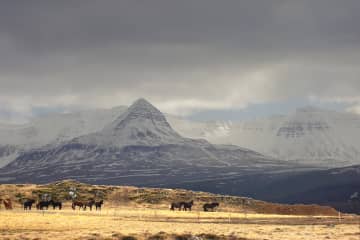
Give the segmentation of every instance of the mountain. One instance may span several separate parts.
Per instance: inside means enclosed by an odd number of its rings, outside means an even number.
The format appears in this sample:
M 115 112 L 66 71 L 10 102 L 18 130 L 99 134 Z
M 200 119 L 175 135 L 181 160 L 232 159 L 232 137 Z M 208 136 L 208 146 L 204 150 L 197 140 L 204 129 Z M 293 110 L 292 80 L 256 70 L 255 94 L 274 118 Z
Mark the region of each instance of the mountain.
M 100 109 L 78 112 L 62 114 L 60 113 L 34 118 L 28 123 L 20 125 L 10 124 L 7 125 L 3 124 L 0 125 L 0 168 L 14 160 L 21 152 L 51 144 L 57 144 L 76 137 L 101 130 L 106 125 L 113 121 L 122 113 L 126 111 L 127 107 L 122 106 L 109 109 Z
M 144 99 L 140 99 L 135 102 L 122 114 L 114 121 L 108 125 L 101 131 L 82 137 L 77 138 L 77 142 L 89 145 L 98 145 L 119 147 L 129 145 L 156 146 L 159 145 L 184 144 L 189 140 L 181 137 L 180 135 L 173 130 L 161 112 Z
M 339 112 L 324 110 L 312 107 L 306 107 L 295 110 L 295 112 L 285 116 L 277 116 L 249 121 L 237 122 L 223 121 L 199 123 L 194 123 L 184 120 L 170 120 L 176 130 L 181 134 L 188 137 L 203 138 L 215 144 L 231 144 L 241 146 L 252 149 L 265 155 L 284 160 L 325 167 L 339 167 L 360 164 L 360 146 L 358 143 L 360 140 L 360 118 L 357 114 Z
M 307 167 L 291 164 L 270 158 L 251 150 L 229 145 L 213 145 L 205 140 L 185 138 L 178 134 L 170 125 L 162 113 L 144 99 L 139 99 L 124 112 L 101 130 L 58 143 L 58 142 L 22 152 L 18 157 L 0 170 L 0 182 L 45 182 L 67 178 L 71 178 L 88 182 L 99 183 L 121 183 L 154 185 L 175 182 L 203 180 L 205 178 L 227 177 L 233 175 L 248 175 L 256 173 L 277 172 L 296 168 L 300 170 Z
M 215 144 L 227 144 L 240 146 L 254 150 L 264 155 L 296 163 L 302 163 L 327 168 L 349 166 L 355 164 L 360 164 L 360 145 L 356 143 L 360 141 L 360 117 L 355 114 L 340 112 L 330 111 L 312 107 L 303 107 L 288 115 L 271 117 L 246 121 L 215 121 L 201 122 L 191 121 L 175 116 L 167 114 L 164 115 L 169 123 L 177 133 L 188 138 L 204 139 Z M 23 152 L 50 144 L 58 144 L 71 139 L 99 131 L 113 122 L 128 109 L 123 106 L 110 109 L 101 109 L 65 114 L 54 114 L 36 118 L 24 125 L 0 125 L 0 168 L 11 162 Z

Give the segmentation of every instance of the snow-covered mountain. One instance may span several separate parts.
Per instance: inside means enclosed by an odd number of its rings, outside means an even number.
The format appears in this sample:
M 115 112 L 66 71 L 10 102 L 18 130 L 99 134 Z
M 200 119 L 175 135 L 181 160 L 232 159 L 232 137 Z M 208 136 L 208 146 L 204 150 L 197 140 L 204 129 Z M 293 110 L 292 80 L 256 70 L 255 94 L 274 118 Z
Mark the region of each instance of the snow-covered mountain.
M 227 121 L 216 121 L 202 122 L 190 121 L 173 115 L 165 114 L 167 120 L 174 130 L 181 135 L 190 138 L 205 139 L 214 144 L 230 144 L 252 149 L 265 155 L 278 159 L 318 165 L 326 167 L 337 167 L 360 164 L 360 117 L 356 114 L 324 110 L 312 107 L 306 107 L 284 116 L 273 116 L 268 118 L 237 122 Z M 24 125 L 0 125 L 0 167 L 4 166 L 15 159 L 21 152 L 51 144 L 58 144 L 65 141 L 102 130 L 106 125 L 111 130 L 114 126 L 109 127 L 111 123 L 115 124 L 114 120 L 123 121 L 118 117 L 126 111 L 126 106 L 109 109 L 92 110 L 67 114 L 52 114 L 48 116 L 36 118 Z M 127 133 L 130 137 L 125 138 L 128 143 L 136 142 L 136 133 Z M 173 142 L 174 132 L 167 132 L 165 141 Z M 117 144 L 125 144 L 125 139 L 116 139 Z M 100 141 L 101 136 L 93 135 L 91 137 Z M 141 128 L 141 124 L 131 121 L 131 123 Z M 127 119 L 138 117 L 134 112 L 134 115 L 128 116 Z M 115 143 L 109 138 L 102 141 Z M 123 131 L 117 128 L 116 133 Z M 155 140 L 151 139 L 153 143 L 162 139 Z M 151 124 L 147 123 L 147 127 L 151 127 Z M 156 124 L 160 126 L 161 121 Z
M 122 114 L 116 119 L 105 127 L 101 131 L 81 137 L 77 138 L 76 141 L 83 144 L 119 147 L 130 145 L 155 146 L 159 145 L 182 144 L 186 143 L 187 139 L 183 138 L 171 128 L 164 115 L 157 109 L 144 99 L 139 99 L 133 104 Z
M 101 130 L 65 141 L 50 144 L 20 153 L 18 157 L 0 170 L 0 181 L 5 182 L 22 181 L 45 182 L 67 178 L 74 178 L 80 180 L 108 183 L 114 181 L 118 181 L 131 173 L 136 172 L 136 179 L 154 176 L 160 176 L 156 181 L 164 182 L 163 176 L 180 176 L 183 180 L 189 172 L 192 177 L 203 178 L 199 171 L 204 171 L 208 174 L 216 175 L 220 168 L 227 174 L 248 174 L 256 172 L 277 171 L 294 168 L 294 165 L 267 157 L 251 150 L 235 146 L 213 145 L 205 140 L 185 138 L 174 131 L 162 113 L 144 99 L 139 99 L 123 113 Z
M 284 116 L 276 116 L 257 120 L 238 122 L 219 122 L 193 123 L 185 120 L 181 121 L 170 119 L 170 122 L 179 133 L 191 137 L 204 138 L 213 143 L 220 144 L 232 144 L 252 149 L 266 155 L 279 159 L 309 164 L 320 165 L 326 167 L 346 166 L 356 164 L 360 164 L 360 118 L 357 114 L 339 112 L 324 110 L 312 107 L 298 108 L 294 113 Z

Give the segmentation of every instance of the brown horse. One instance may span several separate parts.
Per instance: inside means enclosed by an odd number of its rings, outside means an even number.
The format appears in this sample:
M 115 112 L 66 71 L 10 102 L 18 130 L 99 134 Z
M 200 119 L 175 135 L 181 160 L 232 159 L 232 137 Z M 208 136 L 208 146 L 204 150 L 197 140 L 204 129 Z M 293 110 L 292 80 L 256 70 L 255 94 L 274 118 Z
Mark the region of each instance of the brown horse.
M 13 208 L 11 199 L 4 199 L 2 200 L 6 210 L 12 210 Z
M 92 210 L 92 208 L 95 203 L 96 202 L 92 199 L 88 201 L 89 202 L 84 203 L 84 207 L 83 207 L 85 211 L 88 206 L 90 209 L 91 212 Z
M 79 211 L 82 207 L 85 211 L 84 206 L 86 209 L 85 204 L 85 203 L 81 201 L 73 201 L 72 204 L 72 209 L 75 210 L 77 205 L 79 207 Z

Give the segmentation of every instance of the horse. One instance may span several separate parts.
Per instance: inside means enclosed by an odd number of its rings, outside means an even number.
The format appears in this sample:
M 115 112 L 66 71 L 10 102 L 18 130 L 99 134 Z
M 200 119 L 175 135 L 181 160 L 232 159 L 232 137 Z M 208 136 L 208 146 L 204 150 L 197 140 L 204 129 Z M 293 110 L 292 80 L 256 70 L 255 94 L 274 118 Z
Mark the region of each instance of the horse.
M 90 200 L 84 204 L 84 209 L 85 211 L 87 207 L 89 207 L 91 212 L 92 210 L 92 208 L 95 203 L 96 202 L 92 199 L 93 200 Z
M 72 209 L 75 210 L 77 205 L 79 207 L 79 211 L 81 208 L 84 208 L 85 204 L 84 202 L 78 201 L 73 201 L 72 204 Z
M 180 210 L 179 211 L 181 210 L 183 206 L 183 202 L 173 202 L 172 204 L 171 202 L 170 209 L 170 210 L 174 211 L 176 208 Z
M 12 208 L 13 210 L 12 203 L 11 199 L 4 199 L 2 200 L 6 210 L 12 210 Z
M 190 202 L 182 202 L 183 210 L 186 211 L 188 210 L 191 211 L 191 209 L 194 203 L 192 199 Z
M 219 203 L 218 202 L 214 202 L 212 203 L 205 203 L 203 206 L 203 208 L 205 212 L 209 211 L 210 208 L 213 212 L 216 207 L 219 207 Z
M 60 211 L 62 208 L 62 202 L 58 201 L 55 201 L 51 200 L 50 202 L 53 207 L 54 211 L 55 210 L 57 206 Z
M 99 209 L 101 212 L 102 203 L 103 205 L 103 200 L 99 200 L 101 201 L 95 202 L 96 211 Z
M 36 204 L 36 208 L 39 210 L 44 210 L 44 207 L 47 211 L 50 204 L 51 206 L 51 201 L 41 201 Z
M 23 204 L 24 210 L 31 210 L 32 206 L 35 202 L 35 200 L 33 199 L 27 199 Z

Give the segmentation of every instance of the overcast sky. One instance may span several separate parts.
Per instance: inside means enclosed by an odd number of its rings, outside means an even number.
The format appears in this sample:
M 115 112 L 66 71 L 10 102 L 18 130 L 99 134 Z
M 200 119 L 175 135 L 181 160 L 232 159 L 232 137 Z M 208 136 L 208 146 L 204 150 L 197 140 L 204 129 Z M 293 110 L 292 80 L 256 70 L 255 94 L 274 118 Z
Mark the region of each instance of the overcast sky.
M 144 97 L 165 112 L 199 118 L 216 117 L 226 120 L 230 113 L 249 113 L 254 116 L 258 112 L 286 111 L 294 106 L 312 104 L 349 111 L 360 112 L 360 0 L 354 0 L 147 0 L 98 0 L 60 1 L 13 0 L 0 2 L 0 121 L 18 121 L 48 111 L 71 111 L 81 109 L 110 107 L 129 104 L 140 97 Z

